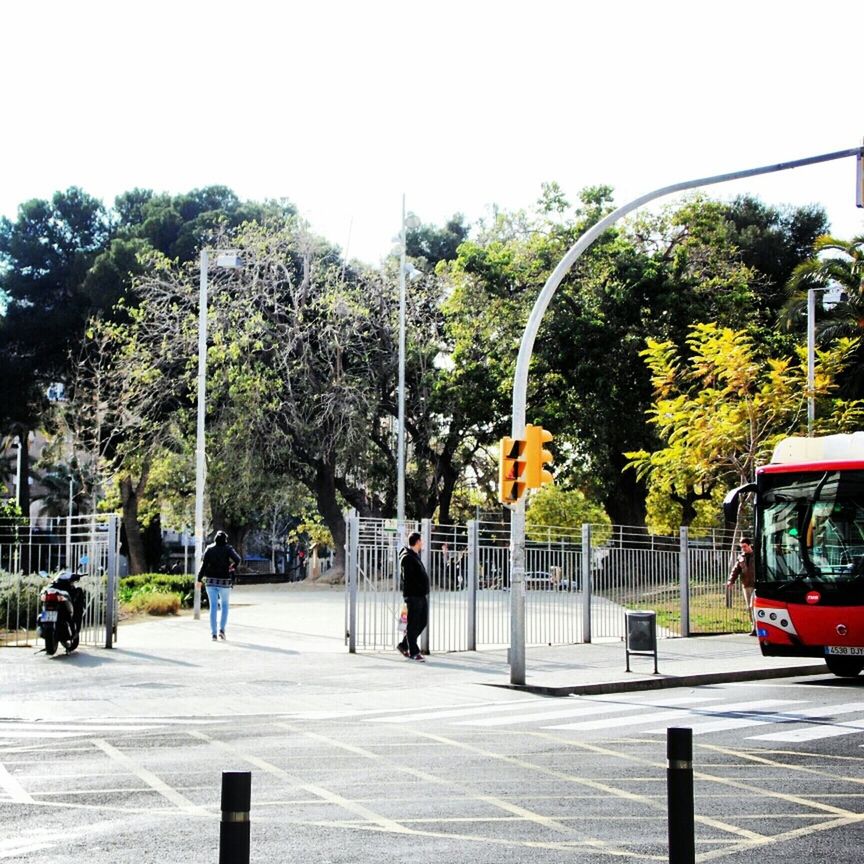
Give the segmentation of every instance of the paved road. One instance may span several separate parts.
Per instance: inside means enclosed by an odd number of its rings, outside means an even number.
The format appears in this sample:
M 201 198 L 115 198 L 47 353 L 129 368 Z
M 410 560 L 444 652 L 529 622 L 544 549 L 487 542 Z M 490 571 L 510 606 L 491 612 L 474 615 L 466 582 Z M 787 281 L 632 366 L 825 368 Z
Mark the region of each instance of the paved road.
M 221 770 L 253 771 L 253 861 L 372 862 L 399 860 L 438 862 L 666 861 L 665 730 L 668 725 L 693 727 L 696 771 L 697 849 L 700 861 L 858 861 L 864 809 L 864 686 L 826 677 L 590 697 L 547 698 L 466 683 L 436 681 L 436 670 L 390 657 L 362 658 L 323 653 L 296 663 L 298 675 L 280 680 L 282 691 L 316 689 L 299 700 L 277 694 L 273 676 L 236 689 L 230 668 L 248 648 L 220 645 L 189 650 L 183 660 L 150 654 L 102 657 L 28 658 L 22 666 L 34 673 L 47 668 L 55 682 L 99 672 L 101 683 L 69 685 L 64 701 L 76 716 L 44 715 L 7 719 L 0 726 L 0 858 L 36 862 L 215 862 Z M 220 712 L 213 711 L 220 679 L 212 658 L 226 664 Z M 194 711 L 197 693 L 204 710 Z

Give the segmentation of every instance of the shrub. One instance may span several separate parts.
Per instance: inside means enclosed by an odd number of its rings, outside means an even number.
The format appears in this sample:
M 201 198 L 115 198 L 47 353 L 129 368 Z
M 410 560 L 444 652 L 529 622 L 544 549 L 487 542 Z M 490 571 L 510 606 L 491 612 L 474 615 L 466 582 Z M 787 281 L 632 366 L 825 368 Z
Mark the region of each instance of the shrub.
M 128 608 L 131 601 L 140 595 L 159 593 L 171 593 L 177 595 L 182 608 L 189 608 L 193 605 L 194 589 L 194 575 L 149 573 L 125 577 L 120 580 L 119 593 L 120 602 Z M 202 603 L 206 604 L 206 593 L 202 590 Z
M 136 594 L 128 601 L 124 603 L 125 610 L 132 613 L 145 613 L 151 615 L 160 615 L 177 614 L 181 606 L 181 599 L 179 594 L 175 593 L 155 590 L 156 591 L 142 591 Z

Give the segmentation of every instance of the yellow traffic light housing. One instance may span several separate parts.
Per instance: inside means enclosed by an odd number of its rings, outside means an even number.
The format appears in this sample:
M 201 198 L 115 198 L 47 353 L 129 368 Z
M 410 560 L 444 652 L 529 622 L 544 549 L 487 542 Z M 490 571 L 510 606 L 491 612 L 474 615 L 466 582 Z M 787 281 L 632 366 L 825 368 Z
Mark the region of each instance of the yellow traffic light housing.
M 526 444 L 525 440 L 503 437 L 500 444 L 499 479 L 499 500 L 505 504 L 515 504 L 524 496 L 526 488 L 525 477 L 526 463 L 525 458 Z
M 526 444 L 525 457 L 527 465 L 525 475 L 525 483 L 528 488 L 538 488 L 545 484 L 554 483 L 554 478 L 551 472 L 545 469 L 545 465 L 553 461 L 553 454 L 545 449 L 543 445 L 553 440 L 553 434 L 539 426 L 528 424 L 525 431 Z

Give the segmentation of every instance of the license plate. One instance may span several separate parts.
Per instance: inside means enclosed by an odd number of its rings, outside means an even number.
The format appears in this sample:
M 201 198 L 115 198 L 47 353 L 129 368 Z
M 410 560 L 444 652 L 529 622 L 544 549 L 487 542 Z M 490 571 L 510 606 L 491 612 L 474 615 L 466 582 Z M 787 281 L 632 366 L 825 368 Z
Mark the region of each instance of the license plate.
M 825 654 L 845 656 L 860 656 L 864 657 L 864 647 L 832 646 L 825 646 Z
M 56 623 L 58 618 L 58 610 L 47 610 L 42 613 L 42 622 L 51 622 Z

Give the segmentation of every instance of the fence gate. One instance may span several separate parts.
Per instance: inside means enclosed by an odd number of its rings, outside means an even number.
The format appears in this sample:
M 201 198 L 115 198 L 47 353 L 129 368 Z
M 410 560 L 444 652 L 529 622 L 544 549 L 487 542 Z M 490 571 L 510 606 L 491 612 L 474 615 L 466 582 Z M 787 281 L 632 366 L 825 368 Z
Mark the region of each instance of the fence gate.
M 727 532 L 708 532 L 693 538 L 685 527 L 675 536 L 650 535 L 643 527 L 584 525 L 579 528 L 529 527 L 526 538 L 525 642 L 527 646 L 558 645 L 625 638 L 625 611 L 655 610 L 659 637 L 687 636 L 702 633 L 742 632 L 750 629 L 748 612 L 739 592 L 726 593 L 725 582 L 733 560 L 733 537 Z M 430 579 L 429 624 L 420 647 L 433 653 L 508 647 L 510 640 L 510 527 L 506 522 L 470 521 L 465 525 L 435 525 L 428 521 L 406 524 L 405 534 L 418 529 L 424 541 L 422 555 Z M 347 516 L 346 632 L 349 650 L 392 650 L 400 639 L 399 545 L 396 521 Z
M 26 647 L 40 644 L 36 631 L 37 616 L 40 611 L 39 592 L 62 570 L 68 569 L 84 574 L 77 584 L 85 591 L 86 601 L 80 643 L 86 645 L 112 647 L 116 638 L 118 602 L 118 575 L 119 519 L 114 515 L 34 519 L 12 518 L 0 519 L 0 647 Z

